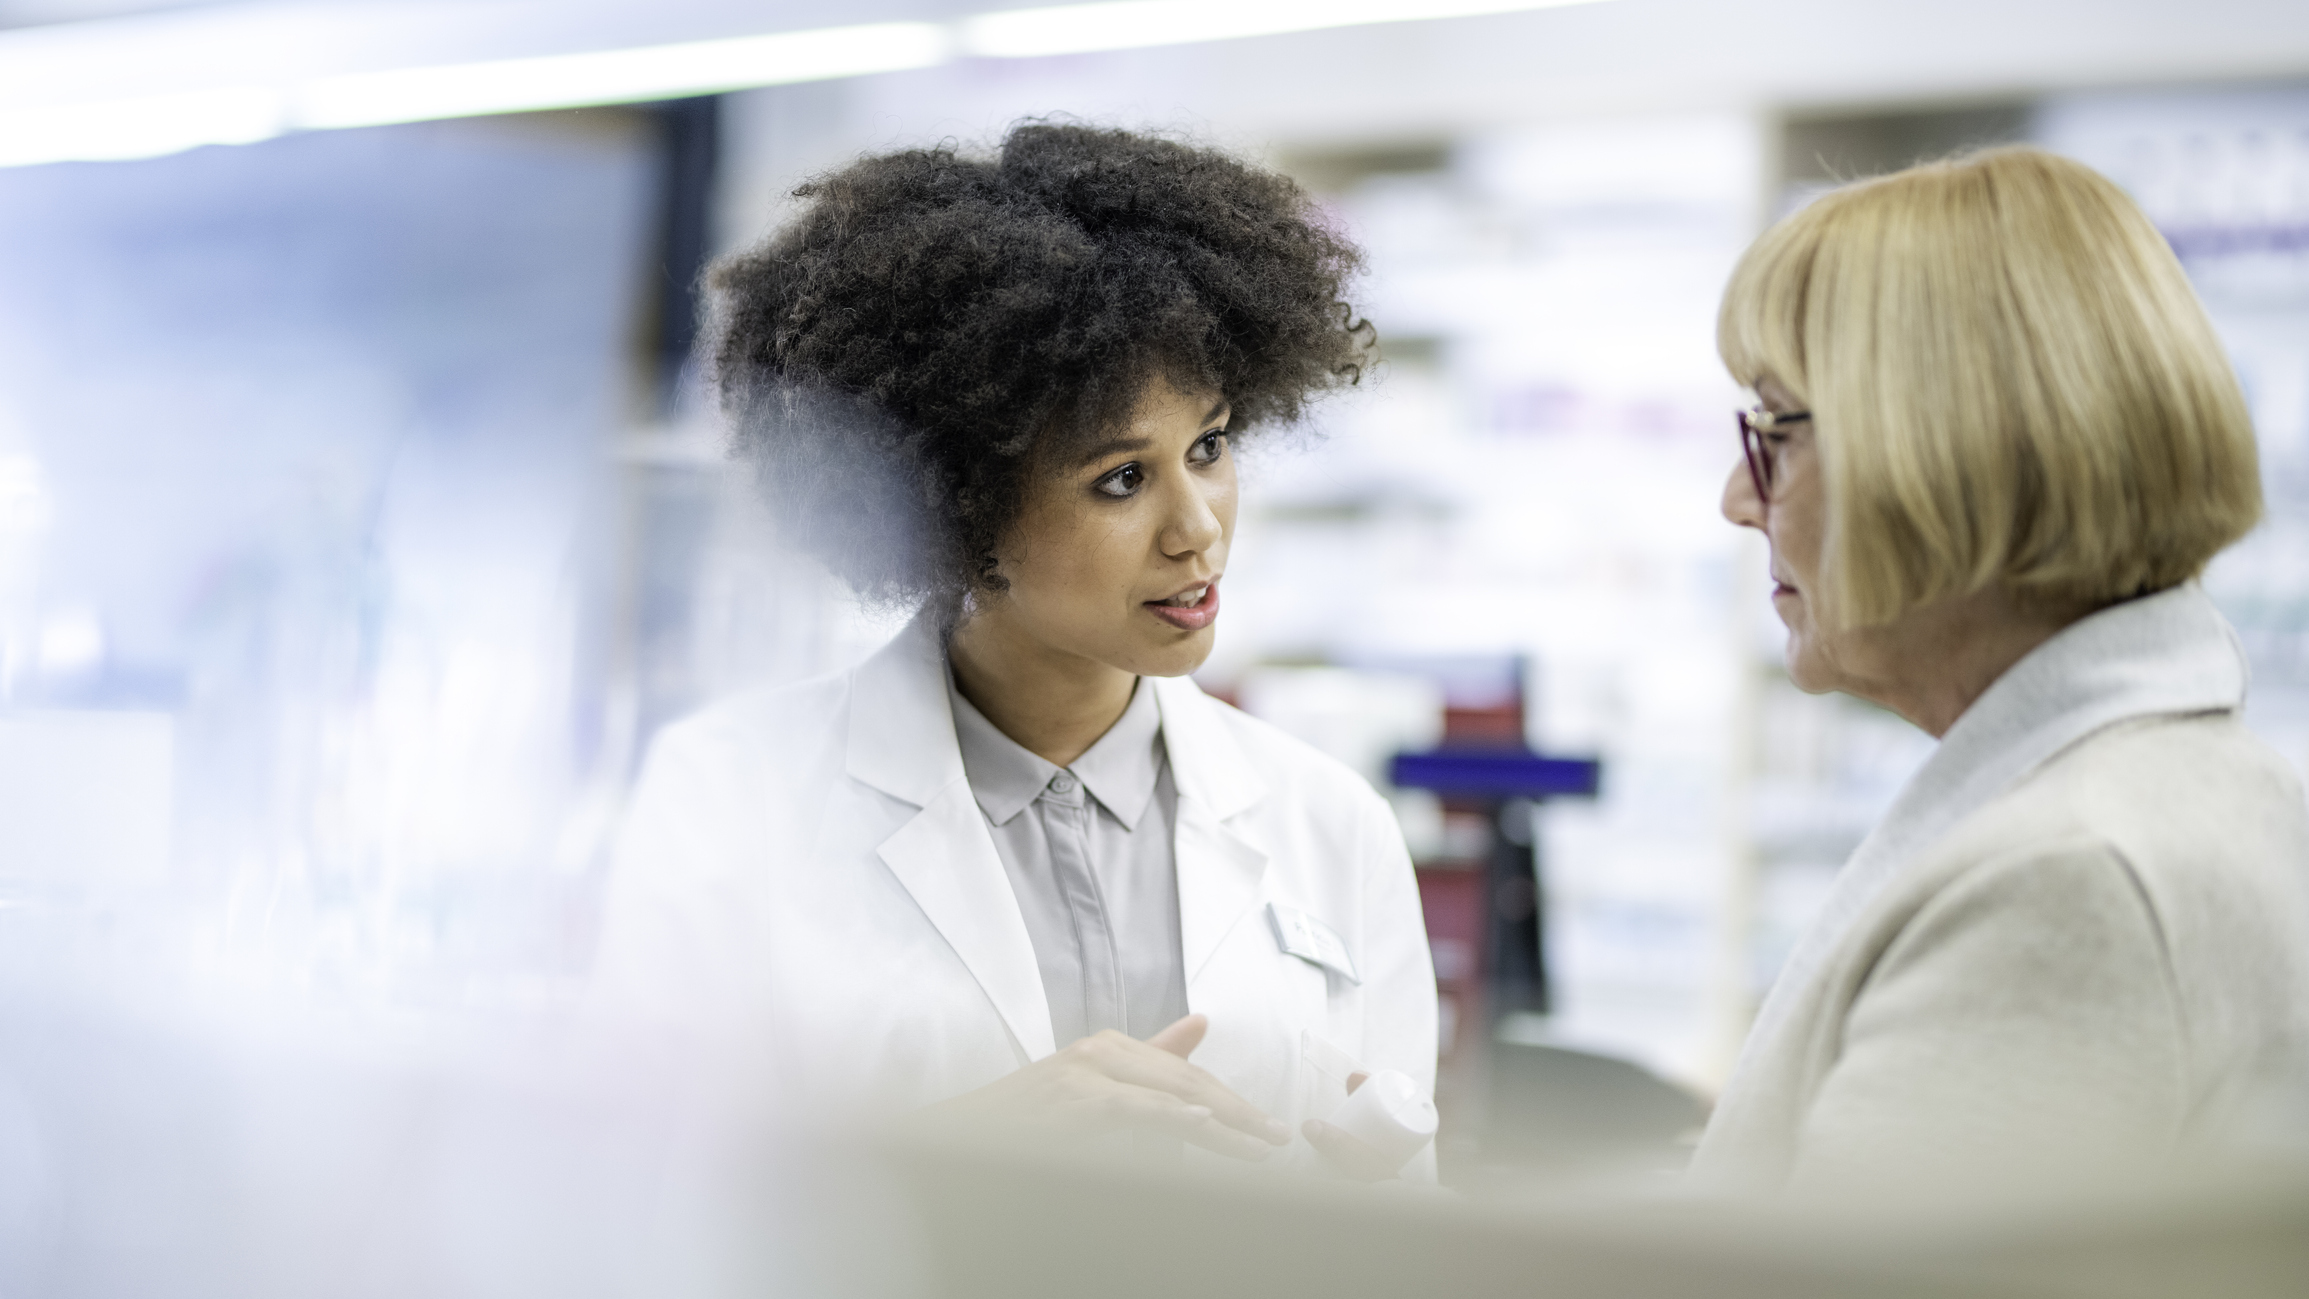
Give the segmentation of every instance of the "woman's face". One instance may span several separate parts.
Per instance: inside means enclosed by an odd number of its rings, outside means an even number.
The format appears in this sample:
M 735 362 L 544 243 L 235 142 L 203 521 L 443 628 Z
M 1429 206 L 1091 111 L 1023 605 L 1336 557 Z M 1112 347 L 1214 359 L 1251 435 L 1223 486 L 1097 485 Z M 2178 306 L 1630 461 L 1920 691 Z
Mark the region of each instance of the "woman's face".
M 1882 625 L 1834 631 L 1822 628 L 1818 616 L 1818 584 L 1823 561 L 1828 501 L 1812 423 L 1807 419 L 1762 435 L 1776 462 L 1767 503 L 1759 498 L 1746 464 L 1734 465 L 1723 492 L 1722 511 L 1733 523 L 1758 529 L 1769 540 L 1774 607 L 1790 632 L 1785 659 L 1794 684 L 1811 693 L 1838 691 L 1876 702 L 1896 712 L 1938 738 L 2006 669 L 2062 628 L 2091 611 L 2091 604 L 2024 602 L 2003 586 L 1993 586 L 1915 606 Z M 1766 409 L 1785 413 L 1799 408 L 1790 393 L 1767 376 L 1756 384 Z
M 1793 682 L 1810 693 L 1852 688 L 1849 636 L 1823 631 L 1816 618 L 1815 594 L 1823 557 L 1826 514 L 1825 492 L 1812 424 L 1803 420 L 1761 435 L 1777 463 L 1768 504 L 1758 497 L 1746 463 L 1735 464 L 1722 495 L 1722 512 L 1733 523 L 1761 530 L 1769 542 L 1774 609 L 1790 631 L 1785 660 Z M 1755 388 L 1767 410 L 1784 413 L 1802 409 L 1776 380 L 1766 377 Z
M 1010 589 L 982 600 L 981 611 L 1044 651 L 1087 659 L 1137 675 L 1167 677 L 1187 674 L 1201 665 L 1212 649 L 1219 592 L 1237 511 L 1236 473 L 1225 430 L 1230 407 L 1218 393 L 1187 393 L 1159 378 L 1150 384 L 1125 428 L 1111 438 L 1044 472 L 997 559 Z

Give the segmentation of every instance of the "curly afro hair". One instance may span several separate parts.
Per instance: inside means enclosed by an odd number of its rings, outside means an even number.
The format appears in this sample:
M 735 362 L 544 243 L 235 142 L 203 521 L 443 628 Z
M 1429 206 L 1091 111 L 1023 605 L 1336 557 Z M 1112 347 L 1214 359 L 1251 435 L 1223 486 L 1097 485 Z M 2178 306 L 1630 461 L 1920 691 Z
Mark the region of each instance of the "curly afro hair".
M 708 275 L 715 308 L 715 377 L 741 452 L 753 461 L 781 526 L 866 598 L 896 604 L 929 599 L 955 609 L 966 592 L 1003 590 L 995 549 L 1023 507 L 1036 461 L 1124 423 L 1148 381 L 1159 375 L 1186 391 L 1223 393 L 1233 409 L 1229 432 L 1297 420 L 1311 395 L 1359 380 L 1374 337 L 1345 301 L 1345 284 L 1361 267 L 1361 252 L 1323 224 L 1296 183 L 1211 150 L 1135 132 L 1036 122 L 1011 129 L 992 158 L 969 156 L 950 146 L 870 157 L 801 186 L 802 214 L 761 246 L 718 263 Z

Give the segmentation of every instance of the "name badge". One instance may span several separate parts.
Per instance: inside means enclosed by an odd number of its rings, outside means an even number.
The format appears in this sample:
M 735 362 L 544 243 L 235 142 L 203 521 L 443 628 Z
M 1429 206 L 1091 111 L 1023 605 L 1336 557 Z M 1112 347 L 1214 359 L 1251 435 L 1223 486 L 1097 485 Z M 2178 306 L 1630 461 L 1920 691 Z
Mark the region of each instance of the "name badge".
M 1335 931 L 1322 921 L 1305 912 L 1270 902 L 1267 909 L 1269 920 L 1282 951 L 1338 974 L 1350 982 L 1359 985 L 1361 980 L 1345 943 Z

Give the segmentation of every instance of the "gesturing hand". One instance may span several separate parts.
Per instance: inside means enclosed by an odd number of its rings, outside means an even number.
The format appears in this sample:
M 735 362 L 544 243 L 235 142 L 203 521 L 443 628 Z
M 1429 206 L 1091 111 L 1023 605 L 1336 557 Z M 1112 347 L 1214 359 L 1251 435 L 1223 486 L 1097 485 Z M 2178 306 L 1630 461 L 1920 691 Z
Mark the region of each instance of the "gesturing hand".
M 1186 1059 L 1207 1032 L 1207 1020 L 1200 1014 L 1186 1016 L 1142 1042 L 1110 1029 L 1080 1040 L 991 1084 L 934 1107 L 939 1113 L 958 1119 L 1018 1123 L 1083 1136 L 1123 1128 L 1165 1133 L 1222 1154 L 1257 1161 L 1290 1140 L 1290 1131 Z

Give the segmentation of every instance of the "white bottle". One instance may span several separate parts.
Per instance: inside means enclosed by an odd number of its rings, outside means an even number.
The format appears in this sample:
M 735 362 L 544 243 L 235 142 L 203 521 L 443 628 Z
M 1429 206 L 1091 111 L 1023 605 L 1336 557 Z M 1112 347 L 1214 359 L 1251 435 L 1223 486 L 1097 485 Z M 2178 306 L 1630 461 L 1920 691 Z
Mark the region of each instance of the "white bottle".
M 1399 1169 L 1432 1141 L 1438 1129 L 1438 1114 L 1433 1102 L 1408 1075 L 1394 1070 L 1383 1070 L 1369 1076 L 1328 1121 L 1373 1148 Z

